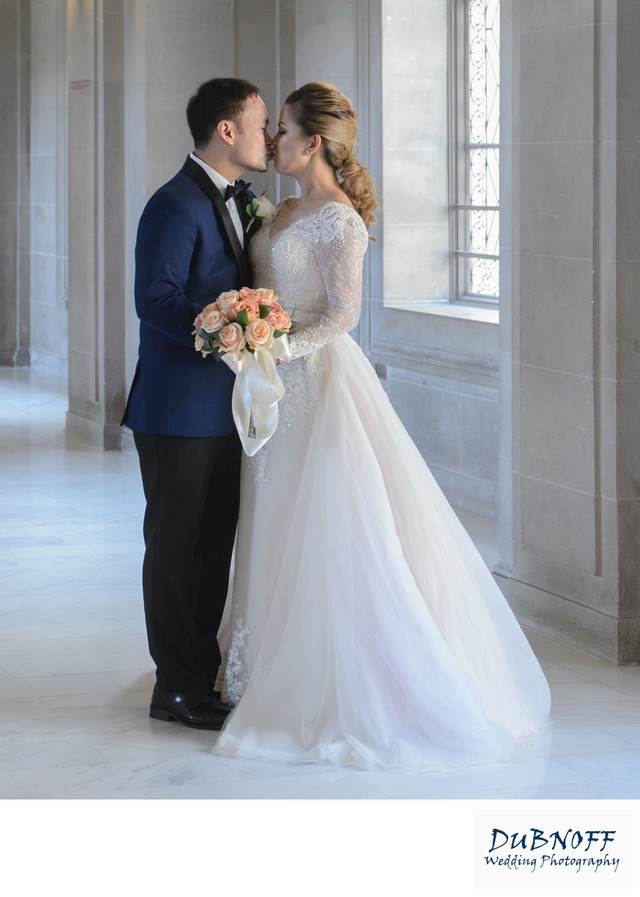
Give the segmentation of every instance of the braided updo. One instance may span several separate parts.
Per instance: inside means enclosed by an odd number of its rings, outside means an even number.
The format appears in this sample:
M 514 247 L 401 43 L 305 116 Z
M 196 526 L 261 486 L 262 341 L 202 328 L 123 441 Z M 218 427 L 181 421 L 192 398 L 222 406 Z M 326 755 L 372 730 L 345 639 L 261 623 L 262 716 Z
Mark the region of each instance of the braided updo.
M 357 135 L 357 116 L 349 100 L 333 85 L 323 82 L 310 82 L 290 93 L 285 102 L 294 120 L 306 136 L 320 135 L 325 161 L 334 171 L 339 184 L 364 222 L 368 230 L 375 220 L 372 213 L 376 206 L 375 187 L 368 171 L 358 160 L 353 151 Z

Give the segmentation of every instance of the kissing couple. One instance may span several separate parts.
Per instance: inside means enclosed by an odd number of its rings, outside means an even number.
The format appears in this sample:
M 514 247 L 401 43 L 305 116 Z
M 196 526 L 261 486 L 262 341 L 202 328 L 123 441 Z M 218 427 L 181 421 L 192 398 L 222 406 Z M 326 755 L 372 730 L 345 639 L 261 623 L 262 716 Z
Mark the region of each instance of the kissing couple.
M 358 323 L 362 298 L 362 270 L 377 201 L 372 178 L 355 154 L 358 118 L 349 100 L 334 85 L 312 81 L 289 94 L 280 110 L 275 135 L 270 137 L 268 112 L 256 86 L 239 79 L 214 79 L 202 84 L 187 105 L 187 119 L 194 147 L 181 170 L 149 199 L 140 219 L 136 247 L 135 301 L 140 324 L 139 358 L 123 421 L 134 433 L 145 494 L 143 592 L 149 648 L 158 673 L 149 711 L 152 719 L 215 731 L 214 754 L 293 763 L 322 762 L 365 769 L 417 771 L 496 763 L 541 728 L 549 714 L 550 696 L 545 676 L 506 600 L 392 407 L 368 359 L 348 332 Z M 193 321 L 218 295 L 244 286 L 271 290 L 296 322 L 288 336 L 289 351 L 277 368 L 284 388 L 275 434 L 254 455 L 244 455 L 232 415 L 233 370 L 194 351 Z M 264 172 L 272 160 L 278 174 L 295 178 L 299 190 L 260 220 L 258 199 L 239 178 L 250 170 Z

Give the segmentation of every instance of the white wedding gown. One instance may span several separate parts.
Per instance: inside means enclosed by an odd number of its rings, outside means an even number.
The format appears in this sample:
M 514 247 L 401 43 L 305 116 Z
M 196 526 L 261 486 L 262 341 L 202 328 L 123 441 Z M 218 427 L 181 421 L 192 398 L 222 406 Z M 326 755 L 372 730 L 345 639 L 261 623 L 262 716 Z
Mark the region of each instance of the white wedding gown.
M 297 332 L 291 336 L 293 360 L 278 368 L 286 389 L 276 434 L 253 458 L 244 457 L 240 520 L 235 555 L 235 582 L 227 626 L 220 631 L 224 650 L 223 699 L 235 705 L 213 749 L 218 754 L 265 760 L 330 763 L 367 769 L 430 770 L 496 762 L 516 743 L 535 733 L 547 717 L 550 703 L 548 685 L 528 643 L 493 578 L 394 411 L 372 367 L 348 332 L 357 322 L 360 308 L 362 259 L 369 239 L 362 221 L 350 207 L 331 202 L 289 224 L 286 205 L 251 241 L 255 285 L 272 288 L 297 322 Z

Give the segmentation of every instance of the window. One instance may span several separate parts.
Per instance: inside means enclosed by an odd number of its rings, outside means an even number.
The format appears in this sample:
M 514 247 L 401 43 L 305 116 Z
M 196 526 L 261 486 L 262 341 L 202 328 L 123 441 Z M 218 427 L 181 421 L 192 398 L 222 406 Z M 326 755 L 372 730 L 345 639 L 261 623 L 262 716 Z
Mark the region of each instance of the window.
M 499 0 L 382 0 L 383 142 L 383 181 L 384 239 L 383 243 L 384 305 L 418 311 L 438 309 L 455 313 L 451 304 L 483 306 L 495 315 L 499 294 Z
M 500 127 L 499 58 L 499 0 L 464 0 L 454 13 L 453 53 L 458 56 L 457 65 L 451 65 L 457 84 L 452 85 L 452 96 L 456 102 L 452 117 L 453 130 L 452 195 L 452 298 L 468 302 L 496 303 L 499 297 L 499 152 Z

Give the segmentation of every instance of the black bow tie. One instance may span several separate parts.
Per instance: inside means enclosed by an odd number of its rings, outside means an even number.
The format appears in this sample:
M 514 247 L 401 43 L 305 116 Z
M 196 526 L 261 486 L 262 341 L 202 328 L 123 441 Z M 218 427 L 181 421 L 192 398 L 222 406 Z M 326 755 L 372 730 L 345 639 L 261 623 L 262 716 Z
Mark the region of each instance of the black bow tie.
M 242 180 L 238 179 L 234 184 L 227 185 L 224 196 L 225 202 L 248 189 L 250 187 L 250 183 L 246 183 Z

